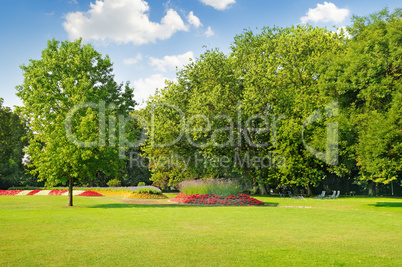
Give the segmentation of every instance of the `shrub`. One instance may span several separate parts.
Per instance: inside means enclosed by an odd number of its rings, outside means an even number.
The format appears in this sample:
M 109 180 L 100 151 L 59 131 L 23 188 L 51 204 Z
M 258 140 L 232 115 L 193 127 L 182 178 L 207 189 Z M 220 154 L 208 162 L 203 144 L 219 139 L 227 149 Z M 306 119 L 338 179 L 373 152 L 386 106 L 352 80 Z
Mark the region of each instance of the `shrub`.
M 121 181 L 115 178 L 116 179 L 109 180 L 107 183 L 108 186 L 111 187 L 117 187 L 121 186 Z
M 133 193 L 124 197 L 125 198 L 134 198 L 151 199 L 164 199 L 169 198 L 163 194 L 145 193 Z
M 200 180 L 189 180 L 179 183 L 179 188 L 180 192 L 185 194 L 192 195 L 198 194 L 202 195 L 204 194 L 222 196 L 226 197 L 232 195 L 236 195 L 242 191 L 240 184 L 236 180 L 226 179 L 204 179 Z
M 145 186 L 146 185 L 145 182 L 140 182 L 139 181 L 138 186 Z
M 133 192 L 133 193 L 137 193 L 139 194 L 143 193 L 154 194 L 161 194 L 161 190 L 155 187 L 142 187 L 137 189 L 136 188 Z

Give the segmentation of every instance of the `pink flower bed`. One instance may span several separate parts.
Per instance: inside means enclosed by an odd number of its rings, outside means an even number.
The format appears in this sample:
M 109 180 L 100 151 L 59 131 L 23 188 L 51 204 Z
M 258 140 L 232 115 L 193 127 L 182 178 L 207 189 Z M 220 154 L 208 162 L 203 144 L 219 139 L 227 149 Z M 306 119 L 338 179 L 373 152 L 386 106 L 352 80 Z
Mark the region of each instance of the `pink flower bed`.
M 64 196 L 68 195 L 68 190 L 0 190 L 0 195 L 10 195 L 14 196 L 20 193 L 22 193 L 19 195 L 53 195 Z M 73 194 L 79 196 L 103 196 L 102 194 L 92 191 L 73 190 Z
M 69 191 L 67 190 L 51 190 L 48 195 L 61 195 Z
M 243 206 L 258 205 L 264 205 L 265 203 L 249 196 L 244 194 L 232 195 L 228 197 L 219 197 L 216 195 L 207 195 L 209 194 L 201 195 L 198 194 L 194 195 L 189 195 L 181 193 L 169 200 L 172 202 L 191 204 L 217 205 Z
M 0 195 L 16 195 L 24 190 L 0 190 Z
M 92 191 L 86 191 L 82 193 L 76 196 L 103 196 L 102 194 Z
M 33 190 L 26 195 L 34 195 L 43 190 Z

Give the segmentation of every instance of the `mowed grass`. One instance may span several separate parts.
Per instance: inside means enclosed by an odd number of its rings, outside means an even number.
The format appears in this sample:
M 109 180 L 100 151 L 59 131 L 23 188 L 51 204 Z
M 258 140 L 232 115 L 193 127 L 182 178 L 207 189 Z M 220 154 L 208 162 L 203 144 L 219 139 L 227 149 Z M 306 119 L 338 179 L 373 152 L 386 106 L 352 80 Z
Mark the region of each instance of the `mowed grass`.
M 259 266 L 402 266 L 402 199 L 382 198 L 342 198 L 335 200 L 323 200 L 309 199 L 305 200 L 283 199 L 272 197 L 256 197 L 269 204 L 278 206 L 254 207 L 219 207 L 144 205 L 126 204 L 116 201 L 122 197 L 75 197 L 74 202 L 75 207 L 66 208 L 67 196 L 0 196 L 0 265 L 21 266 L 49 265 L 56 266 Z

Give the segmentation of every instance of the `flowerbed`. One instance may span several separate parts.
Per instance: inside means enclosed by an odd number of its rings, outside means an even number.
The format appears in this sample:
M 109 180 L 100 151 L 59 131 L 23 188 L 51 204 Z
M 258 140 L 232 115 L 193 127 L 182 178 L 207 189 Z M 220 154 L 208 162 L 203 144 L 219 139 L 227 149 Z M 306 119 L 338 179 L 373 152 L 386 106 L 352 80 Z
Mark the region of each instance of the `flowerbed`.
M 42 190 L 33 190 L 29 192 L 28 191 L 27 195 L 34 195 L 41 191 Z
M 91 191 L 86 191 L 82 193 L 76 196 L 103 196 L 103 195 L 97 192 Z
M 14 196 L 16 195 L 20 196 L 27 195 L 52 195 L 67 196 L 68 194 L 68 190 L 0 190 L 0 195 L 10 195 Z M 103 195 L 97 192 L 92 191 L 74 190 L 73 191 L 73 195 L 76 196 L 103 196 Z
M 261 205 L 265 205 L 265 203 L 249 196 L 244 194 L 231 195 L 228 197 L 220 197 L 216 195 L 208 195 L 210 194 L 198 195 L 200 194 L 190 195 L 181 193 L 169 200 L 172 202 L 191 204 L 215 205 L 221 205 L 240 206 Z
M 133 193 L 130 191 L 120 191 L 104 190 L 95 190 L 93 191 L 101 194 L 104 195 L 123 196 Z
M 67 190 L 51 190 L 48 195 L 62 195 L 66 193 L 67 192 L 69 191 Z
M 142 193 L 133 193 L 124 197 L 125 198 L 134 198 L 151 199 L 164 199 L 168 198 L 168 197 L 162 194 L 143 193 Z
M 16 195 L 22 191 L 24 190 L 0 190 L 0 195 Z

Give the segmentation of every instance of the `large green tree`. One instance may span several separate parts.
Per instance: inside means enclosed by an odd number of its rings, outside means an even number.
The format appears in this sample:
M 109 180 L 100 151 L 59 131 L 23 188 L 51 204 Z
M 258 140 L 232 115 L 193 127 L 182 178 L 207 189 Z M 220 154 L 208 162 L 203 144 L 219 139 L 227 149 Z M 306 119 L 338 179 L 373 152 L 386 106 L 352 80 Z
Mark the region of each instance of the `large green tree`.
M 33 134 L 26 152 L 30 155 L 33 171 L 40 180 L 45 180 L 48 185 L 63 184 L 69 183 L 69 196 L 68 205 L 72 207 L 73 183 L 82 179 L 96 179 L 100 174 L 112 177 L 119 175 L 125 162 L 119 159 L 119 150 L 121 155 L 127 145 L 126 135 L 121 133 L 118 139 L 119 129 L 124 132 L 128 116 L 135 104 L 133 100 L 133 89 L 126 85 L 115 83 L 112 71 L 112 63 L 108 56 L 103 57 L 88 44 L 82 44 L 80 40 L 72 42 L 66 41 L 61 43 L 53 39 L 42 52 L 41 60 L 30 60 L 30 64 L 21 66 L 24 73 L 24 83 L 17 87 L 18 95 L 23 101 L 22 113 L 28 122 Z
M 401 178 L 402 154 L 402 113 L 401 109 L 402 91 L 401 79 L 402 73 L 402 9 L 397 9 L 392 13 L 385 9 L 379 12 L 366 17 L 355 16 L 352 20 L 353 24 L 348 29 L 352 37 L 348 42 L 346 50 L 339 56 L 334 59 L 333 64 L 329 65 L 325 75 L 320 81 L 323 89 L 329 95 L 339 100 L 340 108 L 344 117 L 340 121 L 344 137 L 343 142 L 348 145 L 343 150 L 348 152 L 341 155 L 339 168 L 333 170 L 341 175 L 350 173 L 357 166 L 361 179 L 368 182 L 370 195 L 374 194 L 373 189 L 373 183 L 382 183 L 387 184 Z
M 144 112 L 148 119 L 150 127 L 149 132 L 149 139 L 143 149 L 147 157 L 151 159 L 150 166 L 153 181 L 160 186 L 175 186 L 181 181 L 186 179 L 199 178 L 224 177 L 230 173 L 232 169 L 218 167 L 214 167 L 216 163 L 210 164 L 213 157 L 230 156 L 234 150 L 234 143 L 237 138 L 236 129 L 230 129 L 237 119 L 236 111 L 241 93 L 234 71 L 233 61 L 218 50 L 210 50 L 205 53 L 181 70 L 178 74 L 178 83 L 167 83 L 166 87 L 150 100 Z
M 253 177 L 261 184 L 268 183 L 305 186 L 311 195 L 311 187 L 326 176 L 324 171 L 327 165 L 336 164 L 336 159 L 325 158 L 321 152 L 327 152 L 329 139 L 325 130 L 331 123 L 332 118 L 336 112 L 330 116 L 325 116 L 335 99 L 322 94 L 317 84 L 323 74 L 322 67 L 331 63 L 331 59 L 327 54 L 336 54 L 343 47 L 345 42 L 342 36 L 322 28 L 305 25 L 285 28 L 264 28 L 261 33 L 255 34 L 251 31 L 247 31 L 236 37 L 233 47 L 233 56 L 236 60 L 239 74 L 244 87 L 243 108 L 246 116 L 264 115 L 269 123 L 259 121 L 257 128 L 270 128 L 270 134 L 259 131 L 250 136 L 254 142 L 268 144 L 263 148 L 257 149 L 253 147 L 247 149 L 261 156 L 273 152 L 284 161 L 280 168 L 253 169 Z M 308 119 L 312 114 L 316 114 L 315 122 L 308 123 Z
M 20 186 L 25 185 L 25 179 L 29 180 L 30 176 L 25 174 L 25 169 L 22 160 L 24 156 L 23 149 L 27 144 L 27 139 L 28 129 L 24 120 L 20 118 L 17 112 L 11 110 L 10 108 L 2 106 L 3 100 L 4 99 L 0 98 L 0 189 L 6 189 L 11 186 Z

